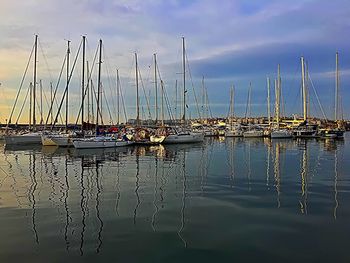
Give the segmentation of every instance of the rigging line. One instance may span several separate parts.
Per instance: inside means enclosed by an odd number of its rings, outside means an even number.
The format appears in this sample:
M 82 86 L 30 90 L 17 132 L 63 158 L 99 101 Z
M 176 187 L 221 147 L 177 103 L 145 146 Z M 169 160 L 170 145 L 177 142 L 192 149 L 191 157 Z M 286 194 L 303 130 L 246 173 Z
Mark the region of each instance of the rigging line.
M 80 116 L 82 109 L 83 105 L 83 101 L 85 101 L 85 98 L 89 88 L 90 88 L 90 81 L 91 83 L 91 88 L 93 92 L 93 97 L 91 93 L 91 99 L 92 101 L 94 96 L 95 97 L 95 98 L 97 102 L 96 94 L 96 90 L 95 92 L 94 86 L 92 82 L 92 75 L 94 67 L 95 66 L 98 52 L 98 48 L 97 46 L 96 50 L 92 64 L 92 66 L 90 70 L 89 69 L 89 74 L 88 78 L 86 82 L 84 93 L 84 95 L 82 99 L 81 104 L 77 117 L 75 124 L 76 125 L 77 125 L 79 118 L 80 120 Z M 92 114 L 94 113 L 92 110 Z
M 170 118 L 173 122 L 173 123 L 175 122 L 174 117 L 172 112 L 170 103 L 167 93 L 165 86 L 163 81 L 161 79 L 161 85 L 163 85 L 163 89 L 164 95 L 163 93 L 167 107 L 168 113 Z
M 15 123 L 17 126 L 20 117 L 22 113 L 24 106 L 27 100 L 28 95 L 31 88 L 32 87 L 28 86 L 27 93 L 26 93 L 24 101 L 22 105 L 18 116 Z
M 141 75 L 141 71 L 138 69 L 140 81 L 141 83 L 141 87 L 142 87 L 146 102 L 149 116 L 150 119 L 152 119 L 152 115 L 151 114 L 149 101 L 147 96 L 146 93 L 143 80 Z
M 72 76 L 73 73 L 77 62 L 77 60 L 79 56 L 82 44 L 83 41 L 81 39 L 78 50 L 75 57 L 73 65 L 70 72 L 68 80 L 66 84 L 66 88 L 65 89 L 59 106 L 58 111 L 54 119 L 54 123 L 51 126 L 51 130 L 54 127 L 57 121 L 58 116 L 60 113 L 61 107 L 62 109 L 63 102 L 67 95 L 68 91 L 68 87 L 70 83 Z
M 318 103 L 322 113 L 325 120 L 328 120 L 326 116 L 323 108 L 319 99 L 318 93 L 317 92 L 315 88 L 312 80 L 310 74 L 309 75 L 309 79 L 314 92 Z
M 199 119 L 201 119 L 200 109 L 198 103 L 197 96 L 195 90 L 193 81 L 190 67 L 187 55 L 187 52 L 185 52 L 186 59 L 188 71 L 191 82 L 191 84 L 193 91 L 196 104 L 196 107 L 198 114 Z M 185 75 L 185 72 L 184 73 Z
M 153 66 L 152 62 L 153 64 L 153 58 L 150 66 L 148 66 L 147 77 L 145 81 L 146 85 L 145 83 L 145 88 L 147 91 L 148 85 L 149 83 L 153 83 L 154 82 L 150 81 L 151 69 L 152 64 Z M 150 102 L 151 100 L 151 94 L 152 88 L 149 88 L 149 92 L 148 101 Z M 152 103 L 149 103 L 151 108 L 151 106 L 154 106 L 150 104 Z M 155 118 L 156 120 L 156 115 Z
M 249 103 L 249 89 L 248 91 L 247 100 L 245 113 L 245 117 L 243 117 L 247 120 L 248 105 Z
M 282 81 L 281 76 L 279 82 L 280 82 L 279 87 L 280 100 L 281 108 L 281 113 L 282 117 L 285 116 L 286 116 L 285 113 L 285 104 L 282 88 Z
M 293 110 L 295 108 L 296 108 L 297 101 L 299 97 L 300 95 L 301 97 L 301 90 L 299 86 L 297 90 L 298 90 L 298 91 L 294 99 L 294 101 L 292 105 Z
M 59 74 L 58 81 L 57 81 L 53 96 L 53 101 L 55 101 L 56 105 L 57 109 L 58 108 L 58 104 L 56 98 L 57 91 L 59 86 L 60 82 L 63 72 L 67 57 L 68 56 L 65 56 L 62 65 L 61 70 Z M 50 117 L 50 114 L 52 114 L 53 107 L 53 103 L 51 103 L 49 111 L 47 115 L 47 116 L 44 127 L 46 128 L 48 121 Z M 59 114 L 60 116 L 61 121 L 63 124 L 63 120 L 61 114 Z
M 53 82 L 53 79 L 51 71 L 49 66 L 48 63 L 47 59 L 46 54 L 45 54 L 41 44 L 40 39 L 38 39 L 38 41 L 41 53 L 42 53 L 44 60 L 45 63 L 47 68 L 48 74 L 49 72 L 50 81 Z
M 113 119 L 111 113 L 107 98 L 106 99 L 106 95 L 105 92 L 102 92 L 105 99 L 108 112 L 109 113 L 110 121 L 111 124 L 114 125 Z
M 298 68 L 296 64 L 295 67 L 296 68 L 293 75 L 291 75 L 291 82 L 286 86 L 284 87 L 286 87 L 285 91 L 287 91 L 286 94 L 285 98 L 289 98 L 293 95 L 292 92 L 293 91 L 295 90 L 292 88 L 290 88 L 295 86 L 296 78 L 296 77 L 298 74 L 299 69 Z M 294 107 L 296 103 L 296 101 L 294 101 L 293 105 L 292 105 L 293 107 L 291 108 L 295 108 Z M 299 91 L 300 91 L 299 87 L 298 90 Z M 294 99 L 296 100 L 297 98 Z
M 98 114 L 100 115 L 101 120 L 101 124 L 104 125 L 102 113 L 102 109 L 101 107 L 97 107 L 97 105 L 96 106 L 99 111 L 98 110 Z M 97 97 L 96 93 L 97 93 L 95 89 L 95 85 L 94 87 L 93 83 L 92 81 L 91 86 L 96 102 L 96 105 L 97 103 Z
M 10 114 L 9 119 L 7 123 L 6 128 L 8 128 L 8 127 L 11 122 L 12 117 L 14 112 L 14 110 L 17 104 L 19 96 L 20 93 L 26 76 L 29 66 L 33 53 L 35 45 L 36 44 L 34 44 L 31 51 L 28 61 L 26 66 L 25 71 L 22 78 L 18 92 L 17 92 L 14 104 Z
M 106 68 L 108 84 L 110 93 L 111 93 L 111 97 L 110 97 L 112 104 L 112 110 L 114 110 L 114 114 L 115 116 L 117 115 L 117 111 L 115 106 L 116 104 L 116 100 L 115 102 L 116 94 L 112 91 L 115 91 L 115 89 L 112 89 L 112 86 L 114 86 L 114 84 L 112 84 L 111 75 L 113 74 L 110 74 L 110 69 L 111 67 L 108 58 L 109 57 L 104 54 L 106 54 L 104 46 L 103 47 L 103 56 L 106 63 Z M 116 82 L 113 76 L 113 83 L 117 83 Z
M 163 85 L 163 93 L 166 103 L 169 116 L 172 121 L 175 122 L 175 119 L 171 109 L 171 104 L 167 94 L 166 88 L 162 78 L 161 75 L 158 64 L 156 65 L 157 69 L 158 76 L 161 82 L 161 85 Z
M 229 119 L 231 115 L 231 105 L 232 103 L 231 102 L 232 98 L 230 98 L 230 101 L 228 111 L 226 117 L 226 119 Z
M 45 55 L 44 50 L 41 44 L 40 39 L 38 39 L 40 50 L 43 56 L 47 69 L 47 70 L 49 74 L 51 84 L 53 81 L 52 73 L 48 63 L 46 53 Z M 47 103 L 48 107 L 50 107 L 46 96 L 44 92 L 45 101 L 46 99 L 46 105 Z M 62 123 L 63 123 L 62 116 L 60 113 L 60 118 Z M 56 105 L 57 106 L 58 106 L 57 102 L 55 99 Z M 50 115 L 49 113 L 48 117 Z M 46 127 L 46 122 L 45 125 Z
M 46 105 L 49 109 L 50 105 L 46 96 L 46 94 L 44 91 L 43 93 L 46 104 Z
M 209 101 L 208 91 L 206 87 L 205 91 L 206 93 L 207 111 L 209 111 L 210 117 L 213 118 L 213 116 Z
M 119 79 L 119 90 L 122 103 L 124 116 L 125 120 L 125 122 L 126 124 L 128 120 L 127 119 L 126 106 L 125 108 L 124 95 L 123 95 L 121 82 Z
M 314 116 L 315 116 L 320 113 L 319 112 L 317 109 L 314 99 L 311 97 L 309 100 L 311 105 L 311 101 L 314 108 L 315 108 L 315 112 Z M 309 112 L 311 113 L 310 109 Z

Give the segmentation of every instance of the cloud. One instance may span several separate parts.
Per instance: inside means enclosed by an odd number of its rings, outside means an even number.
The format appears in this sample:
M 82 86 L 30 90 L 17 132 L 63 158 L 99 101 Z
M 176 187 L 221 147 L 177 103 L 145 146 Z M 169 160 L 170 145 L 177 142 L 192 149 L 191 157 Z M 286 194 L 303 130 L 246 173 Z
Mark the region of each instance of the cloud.
M 99 38 L 103 38 L 105 58 L 103 73 L 106 78 L 108 65 L 110 74 L 114 75 L 117 66 L 123 78 L 127 103 L 134 105 L 135 94 L 133 60 L 133 53 L 138 52 L 141 71 L 146 83 L 149 78 L 149 65 L 152 65 L 152 53 L 157 53 L 160 68 L 170 94 L 174 94 L 175 79 L 180 79 L 181 65 L 181 36 L 185 36 L 194 84 L 199 88 L 202 75 L 206 77 L 211 102 L 219 105 L 226 99 L 229 86 L 235 81 L 238 93 L 237 97 L 238 103 L 245 104 L 247 86 L 252 80 L 257 99 L 256 104 L 263 104 L 265 93 L 265 75 L 275 75 L 277 63 L 281 64 L 286 91 L 298 86 L 299 70 L 299 58 L 302 54 L 308 59 L 311 74 L 325 103 L 331 107 L 332 102 L 328 95 L 330 88 L 333 84 L 331 73 L 334 69 L 334 52 L 339 49 L 341 56 L 341 69 L 345 72 L 350 69 L 349 54 L 346 44 L 350 42 L 350 17 L 350 6 L 347 0 L 338 0 L 331 2 L 323 0 L 314 0 L 280 1 L 274 0 L 262 1 L 224 0 L 217 2 L 210 0 L 193 0 L 189 1 L 173 0 L 168 1 L 154 0 L 115 0 L 111 1 L 93 0 L 29 0 L 21 2 L 6 0 L 2 2 L 0 28 L 2 35 L 0 39 L 0 81 L 6 85 L 9 90 L 17 90 L 28 56 L 33 44 L 33 36 L 38 32 L 43 53 L 40 50 L 39 58 L 40 76 L 47 84 L 51 79 L 56 80 L 65 54 L 66 45 L 65 39 L 72 40 L 72 52 L 75 52 L 83 34 L 88 36 L 89 58 L 91 62 Z M 71 86 L 71 93 L 80 94 L 79 84 Z M 342 85 L 347 85 L 348 77 L 342 75 Z M 76 73 L 74 82 L 79 83 L 80 73 Z M 344 88 L 344 101 L 350 92 Z M 345 112 L 349 114 L 350 108 L 346 108 Z M 79 64 L 76 71 L 80 71 Z

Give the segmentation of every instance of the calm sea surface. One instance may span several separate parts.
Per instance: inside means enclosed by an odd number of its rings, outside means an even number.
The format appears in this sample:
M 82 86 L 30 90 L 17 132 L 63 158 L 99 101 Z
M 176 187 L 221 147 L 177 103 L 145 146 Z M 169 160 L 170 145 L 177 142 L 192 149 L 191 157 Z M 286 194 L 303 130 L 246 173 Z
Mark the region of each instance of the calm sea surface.
M 311 140 L 228 139 L 206 139 L 203 144 L 138 147 L 97 150 L 82 150 L 41 147 L 8 148 L 1 146 L 0 155 L 0 262 L 262 262 L 350 262 L 350 134 L 346 134 L 345 141 Z

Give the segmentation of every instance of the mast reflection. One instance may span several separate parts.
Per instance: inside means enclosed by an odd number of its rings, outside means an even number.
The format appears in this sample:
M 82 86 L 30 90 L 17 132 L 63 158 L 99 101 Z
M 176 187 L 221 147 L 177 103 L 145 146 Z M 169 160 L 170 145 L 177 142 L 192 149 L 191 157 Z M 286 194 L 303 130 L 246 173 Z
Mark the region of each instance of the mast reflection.
M 141 202 L 140 200 L 139 193 L 139 184 L 140 176 L 139 172 L 140 172 L 139 158 L 139 154 L 137 151 L 136 156 L 136 171 L 135 192 L 137 202 L 135 207 L 134 210 L 134 214 L 133 221 L 134 225 L 136 225 L 137 211 L 138 208 Z
M 183 183 L 182 199 L 181 216 L 181 225 L 178 232 L 178 236 L 179 236 L 183 243 L 185 248 L 187 248 L 187 242 L 183 236 L 182 233 L 185 227 L 185 218 L 186 200 L 187 181 L 186 170 L 186 152 L 187 151 L 183 150 L 183 160 L 182 165 Z
M 85 199 L 85 195 L 84 176 L 84 156 L 82 156 L 81 159 L 81 165 L 80 184 L 81 190 L 80 194 L 81 196 L 80 203 L 80 207 L 82 216 L 81 223 L 82 227 L 80 235 L 80 246 L 79 251 L 80 249 L 80 255 L 83 255 L 84 253 L 83 249 L 84 243 L 84 238 L 86 226 L 85 219 L 86 221 L 86 214 Z
M 155 156 L 155 165 L 154 182 L 154 194 L 153 198 L 154 214 L 153 212 L 151 223 L 153 231 L 156 231 L 156 226 L 155 228 L 156 222 L 156 216 L 158 213 L 159 209 L 157 203 L 157 199 L 158 181 L 158 158 L 159 157 Z
M 100 200 L 101 188 L 99 174 L 99 167 L 97 163 L 96 168 L 96 186 L 97 190 L 96 195 L 96 216 L 100 224 L 98 234 L 98 245 L 96 249 L 96 253 L 98 254 L 99 253 L 102 246 L 102 233 L 104 224 L 100 215 Z M 101 168 L 101 176 L 102 174 L 102 166 Z
M 280 144 L 281 143 L 277 142 L 275 144 L 275 149 L 274 168 L 274 172 L 275 186 L 277 194 L 277 208 L 280 208 L 281 205 L 280 196 L 281 191 L 280 190 L 281 185 L 280 170 Z
M 302 151 L 301 156 L 301 169 L 300 173 L 301 177 L 301 198 L 299 201 L 300 206 L 300 210 L 302 214 L 307 214 L 307 204 L 308 184 L 308 147 L 307 140 L 304 140 L 304 144 L 301 150 Z
M 64 196 L 64 206 L 66 214 L 66 219 L 65 226 L 64 237 L 66 245 L 66 250 L 69 250 L 70 244 L 69 240 L 68 239 L 68 234 L 69 224 L 72 220 L 72 219 L 69 212 L 68 202 L 67 202 L 69 194 L 69 190 L 68 173 L 68 159 L 66 155 L 65 160 L 65 176 L 64 174 L 65 180 L 65 191 L 66 189 Z

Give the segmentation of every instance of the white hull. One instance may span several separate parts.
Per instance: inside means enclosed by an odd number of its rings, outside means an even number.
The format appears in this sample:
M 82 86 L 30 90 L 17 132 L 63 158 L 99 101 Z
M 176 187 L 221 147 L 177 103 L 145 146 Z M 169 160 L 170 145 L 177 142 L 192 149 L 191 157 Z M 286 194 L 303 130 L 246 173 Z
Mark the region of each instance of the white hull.
M 286 130 L 274 130 L 273 132 L 272 130 L 270 137 L 271 135 L 271 138 L 279 139 L 280 138 L 292 138 L 292 133 L 290 131 Z
M 243 137 L 247 138 L 251 138 L 262 137 L 264 136 L 264 132 L 259 130 L 250 130 L 252 131 L 247 131 L 243 133 Z
M 225 134 L 226 137 L 241 137 L 243 136 L 243 132 L 240 130 L 228 130 L 230 131 L 226 131 Z
M 218 134 L 213 130 L 204 130 L 203 133 L 204 131 L 204 136 L 207 137 L 215 136 Z
M 204 139 L 204 135 L 201 133 L 196 133 L 190 132 L 188 133 L 172 134 L 167 136 L 163 142 L 165 144 L 188 143 L 192 143 L 203 142 Z
M 58 146 L 52 139 L 50 135 L 41 135 L 41 142 L 43 146 Z
M 72 139 L 73 138 L 67 135 L 55 135 L 57 136 L 52 136 L 51 139 L 57 146 L 64 147 L 69 147 L 73 146 Z
M 36 133 L 27 133 L 29 134 L 17 135 L 6 135 L 4 136 L 5 144 L 8 145 L 17 145 L 36 144 L 41 144 L 41 135 Z
M 102 148 L 107 148 L 120 147 L 127 146 L 133 144 L 133 142 L 129 141 L 121 141 L 110 139 L 106 139 L 106 140 L 98 138 L 97 139 L 93 138 L 89 139 L 79 139 L 73 140 L 73 144 L 75 148 L 79 149 L 83 149 Z

